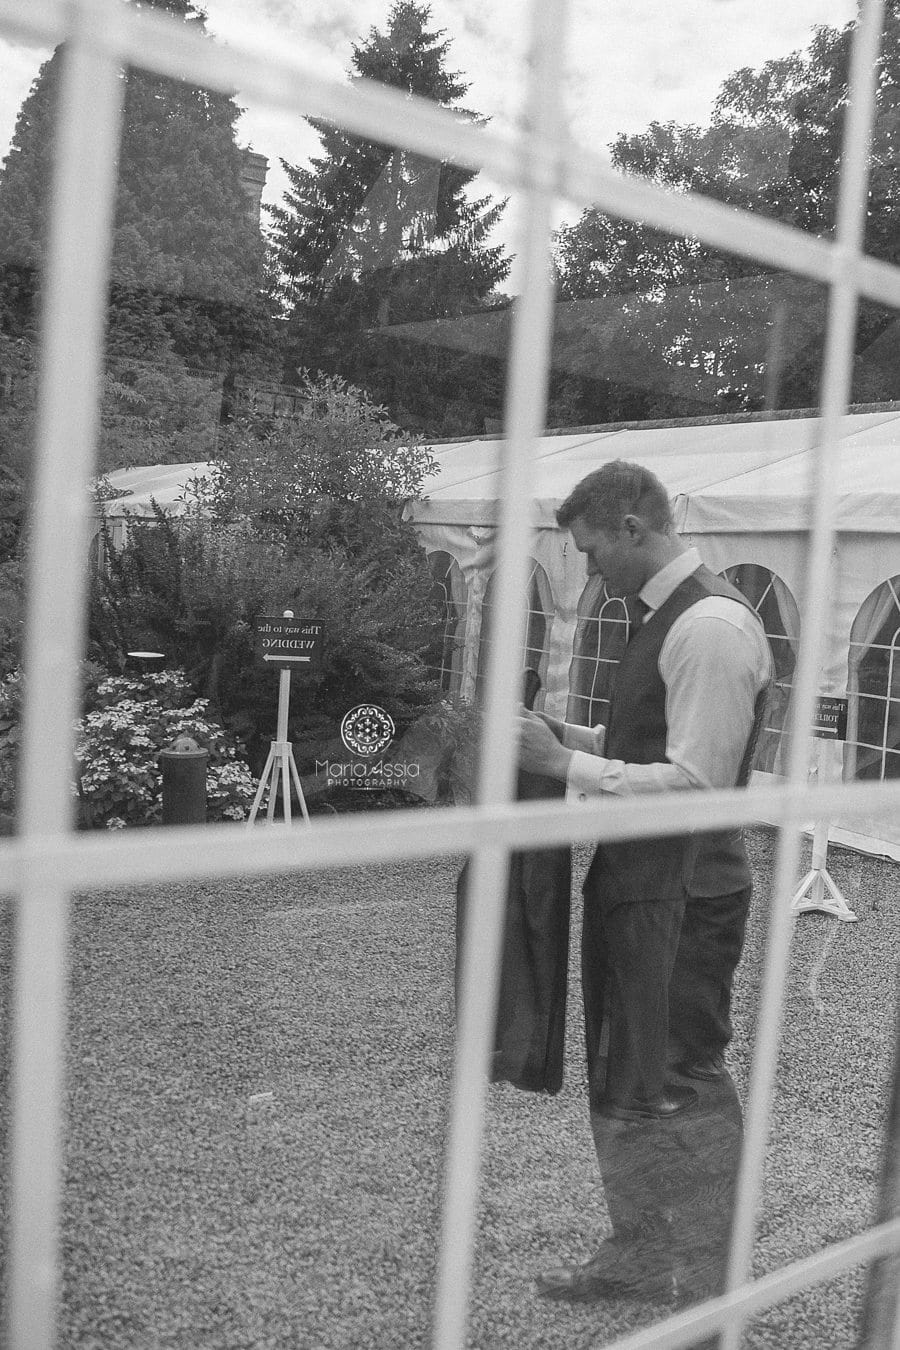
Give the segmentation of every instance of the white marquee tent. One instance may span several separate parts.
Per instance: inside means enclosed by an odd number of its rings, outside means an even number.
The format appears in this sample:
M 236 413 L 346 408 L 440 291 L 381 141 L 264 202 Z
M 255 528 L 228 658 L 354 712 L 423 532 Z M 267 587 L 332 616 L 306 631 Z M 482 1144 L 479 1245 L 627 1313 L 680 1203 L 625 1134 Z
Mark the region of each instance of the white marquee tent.
M 586 690 L 609 631 L 599 622 L 606 597 L 598 583 L 586 584 L 584 562 L 555 522 L 555 508 L 584 475 L 611 458 L 634 460 L 652 469 L 670 489 L 678 530 L 695 544 L 707 565 L 732 577 L 761 607 L 786 687 L 801 638 L 812 454 L 820 426 L 814 418 L 756 415 L 743 420 L 633 425 L 548 435 L 540 443 L 537 466 L 528 663 L 541 667 L 547 710 L 592 721 L 597 710 Z M 900 407 L 848 414 L 841 431 L 831 609 L 819 693 L 849 698 L 847 742 L 824 745 L 823 772 L 834 778 L 900 776 Z M 445 683 L 471 695 L 485 648 L 482 620 L 489 612 L 494 533 L 497 524 L 500 440 L 479 439 L 434 445 L 437 471 L 426 483 L 423 497 L 406 508 L 444 584 L 452 616 Z M 151 514 L 151 500 L 177 513 L 187 480 L 205 469 L 204 464 L 121 470 L 107 480 L 122 495 L 107 505 L 115 543 L 130 514 Z M 832 828 L 832 839 L 900 858 L 900 822 L 879 820 Z M 771 739 L 765 771 L 777 771 L 784 757 Z

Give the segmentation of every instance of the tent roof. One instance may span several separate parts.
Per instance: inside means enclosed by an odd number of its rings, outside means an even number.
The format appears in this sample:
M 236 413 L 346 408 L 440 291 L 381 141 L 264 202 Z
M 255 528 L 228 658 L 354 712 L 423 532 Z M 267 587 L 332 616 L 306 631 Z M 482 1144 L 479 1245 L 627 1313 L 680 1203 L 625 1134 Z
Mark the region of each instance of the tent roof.
M 603 429 L 542 438 L 535 467 L 535 492 L 538 524 L 553 525 L 555 509 L 582 477 L 607 460 L 618 458 L 636 461 L 653 470 L 670 490 L 680 528 L 693 533 L 794 531 L 808 528 L 811 476 L 820 423 L 813 417 Z M 896 532 L 900 523 L 900 410 L 851 414 L 842 419 L 838 487 L 838 526 L 843 530 Z M 424 499 L 410 504 L 411 517 L 425 524 L 497 524 L 500 440 L 478 440 L 435 446 L 439 472 L 426 483 Z
M 152 516 L 154 502 L 161 508 L 177 514 L 182 508 L 186 485 L 194 478 L 204 476 L 208 468 L 206 461 L 174 465 L 156 465 L 117 470 L 104 476 L 104 480 L 115 493 L 116 497 L 105 501 L 106 513 L 111 517 L 126 515 Z
M 713 492 L 693 492 L 686 506 L 682 528 L 691 533 L 726 532 L 796 531 L 808 529 L 811 523 L 810 497 L 816 464 L 809 449 L 729 478 Z M 837 453 L 834 524 L 840 532 L 900 533 L 900 414 L 851 416 L 844 419 Z
M 811 476 L 820 422 L 813 416 L 603 428 L 546 436 L 540 441 L 535 469 L 537 524 L 553 528 L 556 508 L 585 474 L 612 458 L 635 460 L 653 470 L 667 486 L 675 505 L 679 528 L 689 533 L 792 532 L 809 527 Z M 836 527 L 845 532 L 896 533 L 900 527 L 900 409 L 848 414 L 841 422 L 837 485 Z M 498 521 L 501 439 L 477 439 L 434 445 L 437 471 L 426 480 L 423 498 L 409 503 L 409 517 L 422 524 L 493 525 Z M 113 472 L 106 479 L 122 495 L 106 504 L 109 515 L 152 515 L 152 502 L 178 512 L 186 483 L 206 470 L 204 461 L 190 464 L 153 466 Z

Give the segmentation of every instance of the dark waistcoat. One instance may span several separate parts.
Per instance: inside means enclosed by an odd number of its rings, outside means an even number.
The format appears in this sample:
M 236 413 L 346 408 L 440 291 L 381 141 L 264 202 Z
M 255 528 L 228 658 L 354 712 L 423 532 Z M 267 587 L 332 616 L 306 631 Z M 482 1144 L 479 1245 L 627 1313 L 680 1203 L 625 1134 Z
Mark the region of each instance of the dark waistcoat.
M 749 871 L 739 831 L 730 831 L 600 843 L 584 886 L 587 900 L 592 895 L 609 907 L 628 901 L 678 899 L 691 895 L 723 895 L 749 884 Z M 606 737 L 605 757 L 640 764 L 666 762 L 667 727 L 665 711 L 666 688 L 659 670 L 659 655 L 672 624 L 692 605 L 710 596 L 723 596 L 753 608 L 737 589 L 702 565 L 684 581 L 633 635 L 618 669 Z M 746 784 L 767 701 L 766 690 L 756 700 L 754 726 L 742 760 L 737 785 Z

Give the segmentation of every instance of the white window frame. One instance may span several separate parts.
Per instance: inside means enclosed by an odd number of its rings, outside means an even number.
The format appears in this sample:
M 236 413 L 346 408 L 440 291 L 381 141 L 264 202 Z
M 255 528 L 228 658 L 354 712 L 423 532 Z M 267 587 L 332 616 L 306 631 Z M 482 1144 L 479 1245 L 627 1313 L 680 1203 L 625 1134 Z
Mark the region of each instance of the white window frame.
M 863 256 L 868 154 L 884 0 L 865 0 L 854 44 L 835 233 L 813 239 L 785 225 L 615 172 L 603 154 L 571 137 L 561 95 L 567 14 L 565 0 L 531 0 L 531 51 L 518 130 L 507 132 L 463 122 L 451 113 L 393 90 L 327 78 L 315 61 L 268 38 L 224 48 L 160 14 L 135 11 L 116 0 L 0 0 L 0 26 L 5 34 L 69 48 L 60 91 L 55 176 L 46 269 L 35 487 L 36 508 L 25 654 L 27 677 L 18 835 L 0 843 L 0 886 L 17 901 L 8 1343 L 17 1350 L 45 1350 L 54 1343 L 59 1287 L 59 1237 L 68 906 L 71 893 L 83 888 L 341 866 L 458 851 L 472 852 L 473 918 L 466 940 L 434 1322 L 434 1350 L 460 1350 L 465 1341 L 493 1005 L 496 997 L 504 883 L 510 849 L 719 826 L 767 817 L 781 822 L 757 1036 L 751 1073 L 727 1294 L 617 1342 L 621 1350 L 685 1346 L 721 1327 L 724 1350 L 737 1350 L 743 1325 L 762 1309 L 859 1262 L 900 1251 L 900 1218 L 886 1222 L 753 1282 L 750 1266 L 775 1073 L 791 932 L 790 896 L 798 873 L 800 824 L 816 816 L 876 814 L 900 808 L 900 782 L 806 788 L 807 743 L 822 656 L 832 542 L 839 422 L 847 406 L 858 298 L 900 306 L 900 268 Z M 434 813 L 426 832 L 419 813 L 398 812 L 375 832 L 359 819 L 314 821 L 307 829 L 287 826 L 147 829 L 112 838 L 73 833 L 69 782 L 83 634 L 86 569 L 71 563 L 88 555 L 88 482 L 92 474 L 121 87 L 118 68 L 127 62 L 292 112 L 330 119 L 348 130 L 481 171 L 521 199 L 523 291 L 515 307 L 507 388 L 496 594 L 498 634 L 489 668 L 477 804 Z M 521 597 L 528 576 L 536 441 L 543 429 L 553 312 L 549 251 L 556 198 L 634 219 L 812 279 L 830 288 L 821 420 L 810 491 L 811 517 L 803 644 L 795 680 L 790 766 L 783 787 L 660 796 L 650 813 L 640 800 L 589 804 L 577 812 L 553 802 L 513 804 L 515 719 L 524 631 Z
M 719 575 L 740 590 L 733 574 L 750 565 L 768 573 L 768 581 L 763 592 L 754 604 L 754 610 L 762 618 L 762 610 L 765 600 L 774 592 L 776 578 L 784 588 L 797 615 L 797 634 L 795 640 L 787 633 L 773 633 L 764 628 L 772 656 L 774 668 L 777 672 L 777 661 L 774 642 L 786 642 L 799 653 L 801 639 L 799 610 L 793 595 L 784 580 L 764 564 L 744 562 L 727 566 Z M 780 743 L 787 732 L 790 720 L 790 708 L 793 695 L 793 672 L 789 680 L 775 678 L 773 694 L 779 690 L 787 693 L 784 709 L 784 714 L 777 725 L 773 721 L 775 714 L 774 704 L 770 704 L 757 749 L 753 767 L 760 768 L 759 760 L 767 737 L 777 738 L 772 745 L 773 762 L 766 770 L 773 773 L 781 753 Z
M 543 683 L 546 678 L 552 626 L 556 616 L 549 580 L 545 568 L 530 556 L 527 561 L 529 570 L 524 591 L 524 612 L 525 620 L 520 669 L 534 668 Z M 475 684 L 476 700 L 482 697 L 491 663 L 491 647 L 497 640 L 505 641 L 507 630 L 502 623 L 498 628 L 494 619 L 498 590 L 495 580 L 498 573 L 494 572 L 489 576 L 481 601 L 477 662 Z M 529 644 L 533 619 L 539 619 L 544 627 L 541 648 Z M 544 705 L 543 687 L 538 693 L 535 705 L 538 709 Z
M 441 638 L 442 642 L 440 664 L 434 668 L 443 692 L 452 697 L 459 696 L 462 680 L 462 667 L 465 648 L 468 607 L 468 587 L 462 570 L 455 556 L 445 549 L 433 549 L 428 554 L 428 564 L 435 588 L 440 587 L 443 593 L 442 608 L 443 614 Z M 443 571 L 435 569 L 442 567 L 444 558 L 449 560 Z
M 854 778 L 859 749 L 875 750 L 880 757 L 880 780 L 899 775 L 886 775 L 888 755 L 896 753 L 888 748 L 888 741 L 892 706 L 900 703 L 897 697 L 892 695 L 897 656 L 900 646 L 900 596 L 898 592 L 900 577 L 894 576 L 884 581 L 878 591 L 886 591 L 891 595 L 894 606 L 894 614 L 885 617 L 880 629 L 885 627 L 891 617 L 897 625 L 888 644 L 873 642 L 867 646 L 861 660 L 857 659 L 855 675 L 852 682 L 848 681 L 852 699 L 856 702 L 856 716 L 853 720 L 854 736 L 851 740 L 848 733 L 847 747 L 853 751 Z M 858 677 L 869 652 L 877 650 L 889 652 L 888 663 L 883 694 L 860 694 Z M 864 703 L 883 703 L 881 735 L 880 742 L 865 741 L 861 739 L 858 729 L 859 713 Z M 854 640 L 851 628 L 850 650 L 851 654 L 850 666 L 852 671 L 854 651 L 858 651 L 860 644 Z
M 602 655 L 603 622 L 622 625 L 624 632 L 623 652 L 629 640 L 631 620 L 623 597 L 610 596 L 602 578 L 598 576 L 589 578 L 579 602 L 579 617 L 573 642 L 573 652 L 569 667 L 569 684 L 567 706 L 567 720 L 586 726 L 594 726 L 607 720 L 609 700 L 596 697 L 591 693 L 601 665 L 618 667 L 621 659 Z

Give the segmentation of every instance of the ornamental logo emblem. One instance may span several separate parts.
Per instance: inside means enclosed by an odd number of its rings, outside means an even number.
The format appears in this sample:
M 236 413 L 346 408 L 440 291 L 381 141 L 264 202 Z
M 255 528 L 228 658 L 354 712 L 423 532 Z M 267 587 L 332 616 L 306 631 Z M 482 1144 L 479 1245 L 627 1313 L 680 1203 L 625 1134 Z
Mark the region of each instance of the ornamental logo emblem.
M 343 743 L 350 752 L 362 756 L 372 756 L 382 751 L 390 744 L 395 732 L 394 723 L 389 715 L 377 705 L 363 704 L 351 709 L 342 720 L 340 732 Z

